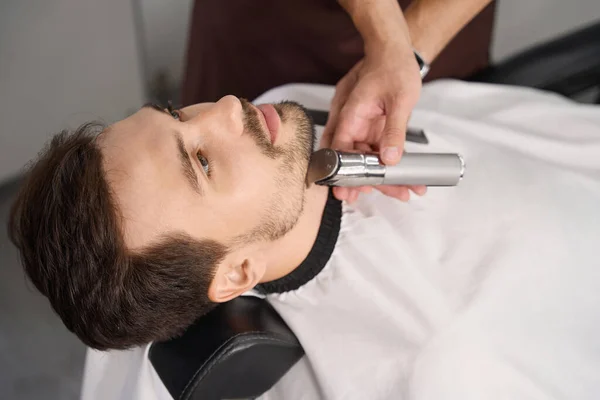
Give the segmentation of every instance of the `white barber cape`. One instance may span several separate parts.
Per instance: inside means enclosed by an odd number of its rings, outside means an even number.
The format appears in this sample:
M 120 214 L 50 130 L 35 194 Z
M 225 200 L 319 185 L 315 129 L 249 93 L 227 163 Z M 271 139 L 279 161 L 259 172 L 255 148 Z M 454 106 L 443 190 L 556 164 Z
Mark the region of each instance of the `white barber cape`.
M 353 205 L 344 204 L 339 238 L 329 262 L 315 278 L 293 291 L 266 297 L 297 335 L 307 354 L 262 399 L 410 400 L 571 399 L 600 399 L 600 107 L 580 104 L 552 94 L 527 89 L 447 81 L 438 81 L 424 86 L 421 98 L 410 119 L 410 126 L 424 129 L 429 145 L 407 143 L 407 151 L 461 153 L 468 164 L 464 179 L 456 188 L 430 188 L 427 195 L 404 204 L 375 192 L 363 196 Z M 87 352 L 82 400 L 163 400 L 171 398 L 150 364 L 146 347 L 129 351 Z M 275 89 L 258 98 L 256 103 L 296 100 L 311 108 L 327 110 L 334 89 L 328 86 L 292 85 Z

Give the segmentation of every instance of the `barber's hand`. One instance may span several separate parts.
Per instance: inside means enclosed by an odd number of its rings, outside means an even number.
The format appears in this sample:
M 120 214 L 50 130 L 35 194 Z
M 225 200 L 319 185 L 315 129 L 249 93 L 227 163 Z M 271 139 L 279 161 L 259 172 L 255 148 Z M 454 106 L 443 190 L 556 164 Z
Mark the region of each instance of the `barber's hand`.
M 418 64 L 410 47 L 391 44 L 373 50 L 363 59 L 355 65 L 337 85 L 328 120 L 323 135 L 321 146 L 344 151 L 378 152 L 385 165 L 394 165 L 400 160 L 404 147 L 408 119 L 420 95 L 421 81 Z M 379 186 L 375 188 L 387 195 L 406 202 L 410 199 L 409 189 L 420 196 L 426 193 L 426 186 Z M 338 199 L 353 202 L 357 199 L 360 192 L 369 192 L 372 187 L 363 187 L 351 188 L 337 187 L 332 190 Z

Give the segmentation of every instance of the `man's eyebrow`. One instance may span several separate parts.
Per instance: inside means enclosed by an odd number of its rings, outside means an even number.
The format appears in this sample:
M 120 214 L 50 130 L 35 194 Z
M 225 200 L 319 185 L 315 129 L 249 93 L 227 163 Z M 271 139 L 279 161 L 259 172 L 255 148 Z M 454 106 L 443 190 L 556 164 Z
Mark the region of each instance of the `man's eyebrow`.
M 168 115 L 168 111 L 163 107 L 155 103 L 150 102 L 145 104 L 140 108 L 143 109 L 147 108 L 152 109 L 163 113 L 167 113 Z
M 179 158 L 184 176 L 194 191 L 199 194 L 203 195 L 199 182 L 199 180 L 191 162 L 190 157 L 187 151 L 182 137 L 179 132 L 175 132 L 174 137 L 176 141 Z M 169 112 L 164 108 L 154 103 L 150 102 L 143 105 L 142 108 L 149 108 L 164 113 L 169 114 Z
M 180 161 L 184 176 L 194 191 L 199 194 L 203 195 L 199 182 L 198 177 L 195 171 L 191 162 L 189 154 L 186 149 L 182 136 L 179 132 L 175 132 L 174 135 L 177 145 L 178 152 Z

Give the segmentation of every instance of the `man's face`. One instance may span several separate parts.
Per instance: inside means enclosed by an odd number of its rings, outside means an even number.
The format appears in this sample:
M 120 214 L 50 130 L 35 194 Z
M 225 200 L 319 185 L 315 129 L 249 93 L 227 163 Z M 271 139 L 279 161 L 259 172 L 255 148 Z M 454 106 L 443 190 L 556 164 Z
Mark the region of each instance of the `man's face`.
M 179 120 L 167 112 L 145 107 L 130 117 L 115 124 L 103 133 L 99 139 L 104 159 L 104 167 L 121 215 L 126 244 L 131 249 L 140 249 L 156 241 L 163 235 L 182 231 L 196 239 L 212 239 L 228 245 L 240 244 L 250 241 L 274 240 L 282 236 L 295 225 L 303 209 L 306 172 L 314 140 L 314 128 L 302 108 L 293 102 L 256 107 L 245 101 L 232 96 L 226 96 L 216 103 L 197 104 L 179 110 Z

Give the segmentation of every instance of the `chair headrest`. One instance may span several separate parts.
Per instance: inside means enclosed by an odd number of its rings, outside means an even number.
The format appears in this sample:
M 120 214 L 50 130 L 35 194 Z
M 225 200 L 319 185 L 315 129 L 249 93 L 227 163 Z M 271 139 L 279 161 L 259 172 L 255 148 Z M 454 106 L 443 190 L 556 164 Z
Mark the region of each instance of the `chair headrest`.
M 253 297 L 239 297 L 218 307 L 198 320 L 180 337 L 168 341 L 152 343 L 149 352 L 149 358 L 155 370 L 174 399 L 184 399 L 188 400 L 257 397 L 272 387 L 304 354 L 302 347 L 293 333 L 267 301 Z

